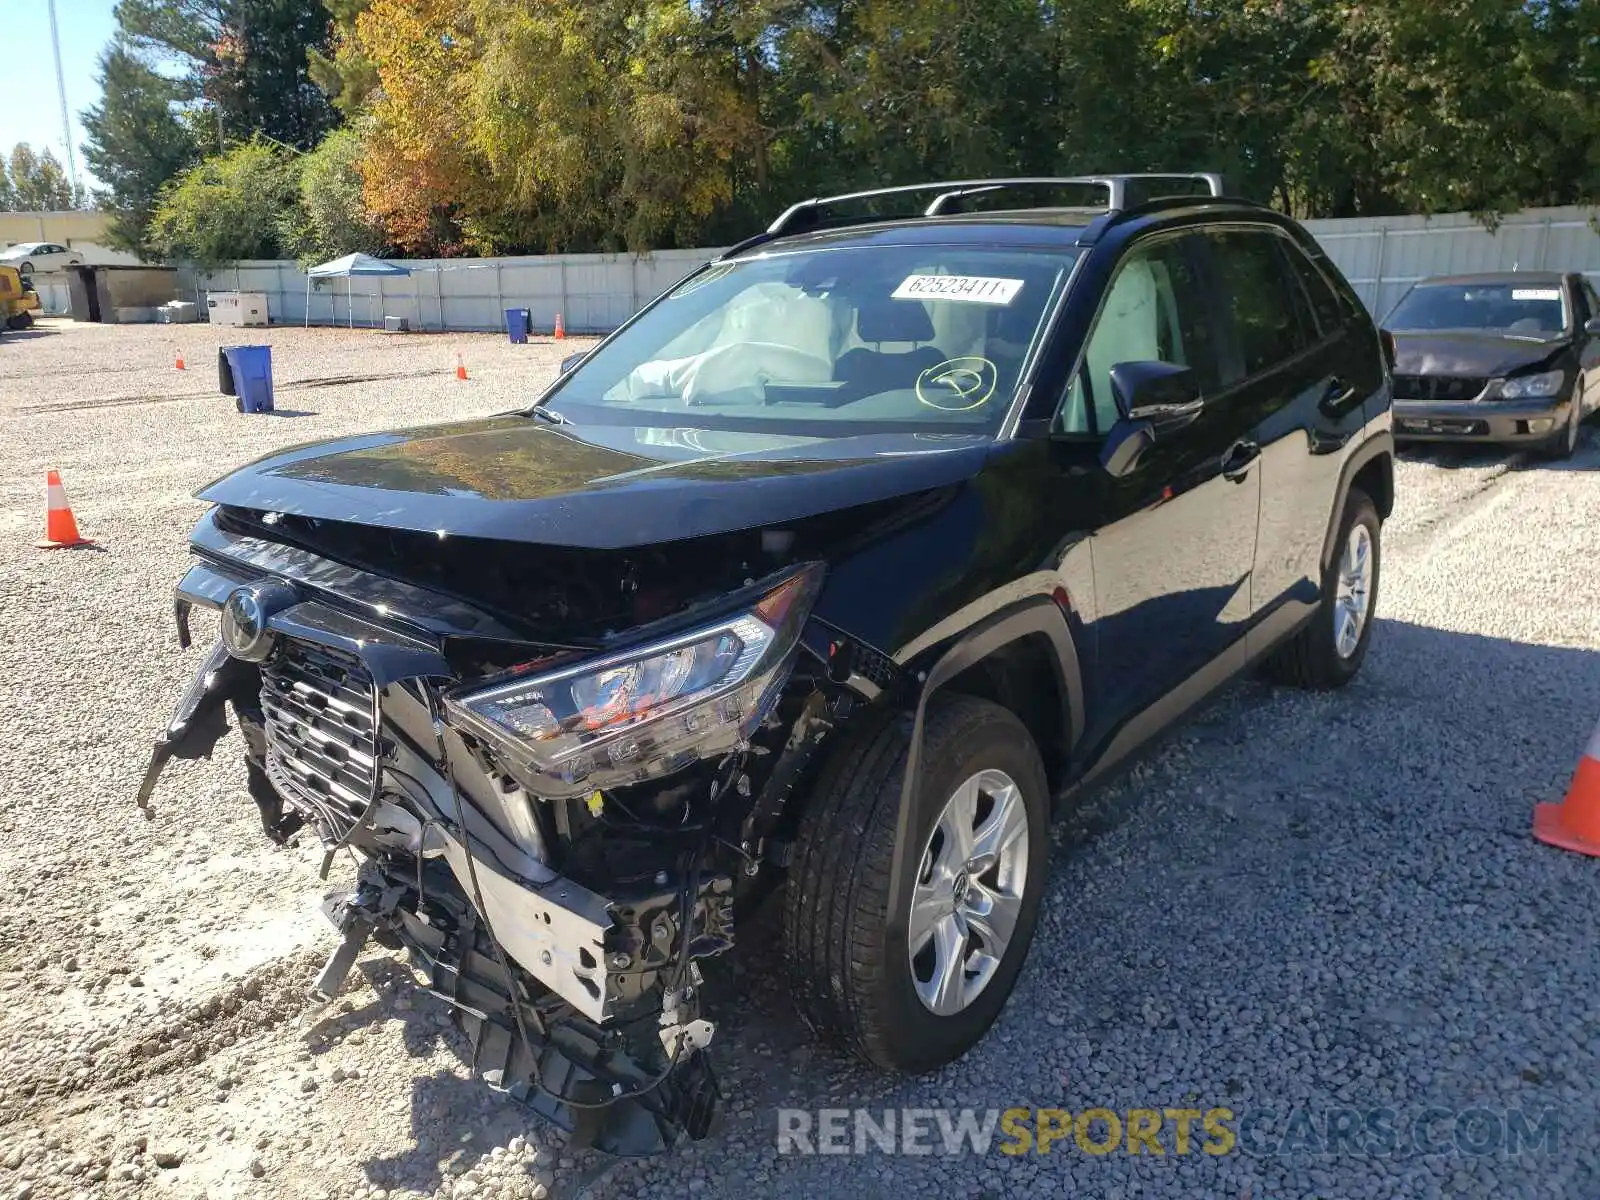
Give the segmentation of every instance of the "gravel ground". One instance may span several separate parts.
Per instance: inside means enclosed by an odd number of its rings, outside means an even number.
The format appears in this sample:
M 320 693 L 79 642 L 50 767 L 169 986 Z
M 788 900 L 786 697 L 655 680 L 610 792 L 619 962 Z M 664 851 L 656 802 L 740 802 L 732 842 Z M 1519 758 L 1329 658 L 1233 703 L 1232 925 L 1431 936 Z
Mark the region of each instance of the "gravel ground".
M 232 465 L 293 441 L 498 411 L 531 396 L 580 340 L 515 347 L 491 336 L 102 327 L 51 321 L 0 343 L 0 705 L 15 716 L 0 739 L 0 1141 L 0 1196 L 750 1196 L 941 1196 L 1594 1197 L 1600 1194 L 1600 954 L 1596 863 L 1531 841 L 1531 805 L 1560 797 L 1600 706 L 1600 570 L 1595 567 L 1600 448 L 1593 432 L 1572 465 L 1431 449 L 1401 463 L 1374 644 L 1362 676 L 1343 694 L 1317 697 L 1241 682 L 1090 801 L 1058 832 L 1050 894 L 1027 970 L 998 1027 L 968 1058 L 931 1078 L 886 1081 L 812 1046 L 778 986 L 771 913 L 757 914 L 742 957 L 711 972 L 722 1024 L 713 1050 L 730 1108 L 720 1136 L 656 1161 L 620 1163 L 581 1153 L 467 1076 L 454 1028 L 395 958 L 370 952 L 332 1010 L 313 1010 L 302 991 L 333 940 L 319 913 L 318 849 L 271 849 L 260 835 L 231 739 L 213 761 L 172 765 L 147 824 L 131 804 L 149 744 L 199 657 L 172 644 L 169 590 L 185 566 L 184 535 L 203 509 L 189 493 Z M 1232 1109 L 1233 1153 L 1177 1152 L 1169 1120 L 1163 1156 L 1087 1153 L 1068 1136 L 1047 1153 L 963 1155 L 779 1154 L 779 1109 L 897 1109 Z M 213 347 L 243 339 L 273 343 L 280 415 L 245 419 L 214 392 Z M 59 466 L 92 551 L 37 552 L 45 468 Z M 1504 1131 L 1526 1124 L 1537 1143 L 1508 1153 Z M 473 378 L 452 378 L 458 349 Z

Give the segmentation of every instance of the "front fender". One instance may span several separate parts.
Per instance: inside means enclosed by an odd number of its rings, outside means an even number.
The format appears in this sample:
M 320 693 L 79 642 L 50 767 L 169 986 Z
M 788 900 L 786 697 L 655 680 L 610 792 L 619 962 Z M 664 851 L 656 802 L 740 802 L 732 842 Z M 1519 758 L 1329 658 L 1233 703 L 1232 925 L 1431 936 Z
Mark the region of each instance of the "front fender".
M 890 887 L 890 912 L 902 899 L 909 878 L 906 862 L 911 842 L 911 824 L 920 778 L 920 753 L 928 701 L 948 682 L 1008 644 L 1032 635 L 1047 636 L 1054 651 L 1052 658 L 1063 700 L 1064 746 L 1069 754 L 1083 734 L 1084 723 L 1083 674 L 1065 615 L 1054 598 L 1040 597 L 1017 604 L 981 621 L 949 644 L 922 676 L 908 749 L 896 823 L 896 852 L 892 860 Z

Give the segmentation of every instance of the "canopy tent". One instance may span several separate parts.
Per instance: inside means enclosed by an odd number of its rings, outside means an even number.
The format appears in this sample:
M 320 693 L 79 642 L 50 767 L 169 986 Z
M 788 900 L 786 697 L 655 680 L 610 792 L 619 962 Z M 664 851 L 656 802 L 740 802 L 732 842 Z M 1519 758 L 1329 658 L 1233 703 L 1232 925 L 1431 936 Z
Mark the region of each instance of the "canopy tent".
M 306 311 L 305 324 L 309 326 L 309 301 L 313 279 L 345 277 L 347 281 L 347 321 L 353 329 L 353 311 L 350 300 L 351 292 L 350 280 L 354 277 L 393 277 L 408 276 L 412 273 L 408 268 L 388 263 L 361 252 L 357 252 L 311 267 L 307 272 Z

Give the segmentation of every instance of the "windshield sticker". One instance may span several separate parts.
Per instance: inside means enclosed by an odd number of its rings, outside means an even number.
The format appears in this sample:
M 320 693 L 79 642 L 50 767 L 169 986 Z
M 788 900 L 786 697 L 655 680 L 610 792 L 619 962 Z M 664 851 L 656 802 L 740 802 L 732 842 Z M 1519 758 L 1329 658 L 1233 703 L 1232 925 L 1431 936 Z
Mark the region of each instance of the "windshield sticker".
M 1005 306 L 1011 304 L 1022 288 L 1024 281 L 1019 279 L 954 275 L 931 275 L 915 274 L 907 277 L 891 295 L 895 299 L 952 301 Z
M 1559 301 L 1561 297 L 1560 289 L 1532 288 L 1513 288 L 1512 297 L 1514 301 Z
M 915 384 L 915 393 L 919 402 L 928 407 L 948 412 L 965 412 L 981 407 L 993 396 L 998 382 L 995 364 L 986 358 L 975 356 L 964 356 L 946 360 L 921 372 Z

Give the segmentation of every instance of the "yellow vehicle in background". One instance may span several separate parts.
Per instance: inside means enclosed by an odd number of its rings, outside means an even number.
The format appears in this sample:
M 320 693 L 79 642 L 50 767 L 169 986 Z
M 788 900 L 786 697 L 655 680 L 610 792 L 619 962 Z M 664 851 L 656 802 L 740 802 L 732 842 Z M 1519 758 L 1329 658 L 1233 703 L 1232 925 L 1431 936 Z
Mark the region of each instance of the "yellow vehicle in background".
M 29 328 L 33 323 L 33 311 L 41 307 L 40 299 L 30 280 L 22 277 L 16 268 L 0 265 L 0 325 L 7 329 L 17 330 Z

